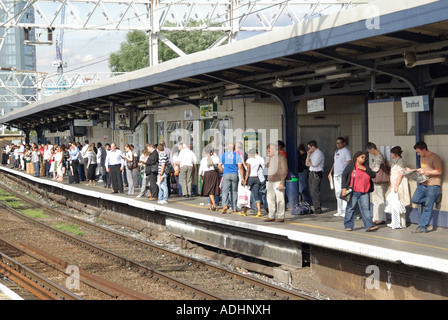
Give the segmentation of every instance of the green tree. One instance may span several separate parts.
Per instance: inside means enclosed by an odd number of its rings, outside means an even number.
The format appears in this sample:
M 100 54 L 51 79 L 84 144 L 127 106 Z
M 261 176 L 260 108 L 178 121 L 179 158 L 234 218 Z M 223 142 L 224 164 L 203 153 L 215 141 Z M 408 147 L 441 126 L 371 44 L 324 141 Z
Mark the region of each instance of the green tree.
M 111 54 L 109 61 L 109 66 L 112 72 L 127 72 L 140 69 L 148 66 L 149 62 L 149 40 L 144 31 L 132 31 L 127 34 L 126 38 L 126 42 L 121 43 L 119 51 Z
M 127 38 L 125 42 L 121 43 L 120 50 L 111 54 L 109 61 L 109 66 L 112 72 L 128 72 L 140 69 L 149 66 L 149 37 L 142 31 L 132 31 L 127 34 Z M 215 31 L 168 31 L 161 34 L 173 43 L 184 52 L 188 54 L 204 50 L 211 46 L 216 40 L 220 38 L 223 32 Z M 159 42 L 158 50 L 159 58 L 161 62 L 170 60 L 179 56 L 164 43 Z M 192 25 L 197 25 L 197 22 L 192 22 Z

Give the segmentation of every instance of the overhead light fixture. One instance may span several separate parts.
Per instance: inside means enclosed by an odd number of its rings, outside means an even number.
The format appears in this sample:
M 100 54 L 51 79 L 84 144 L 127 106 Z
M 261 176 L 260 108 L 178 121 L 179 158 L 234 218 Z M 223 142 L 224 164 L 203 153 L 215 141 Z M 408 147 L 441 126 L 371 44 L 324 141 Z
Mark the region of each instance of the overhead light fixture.
M 404 54 L 404 62 L 406 67 L 408 68 L 412 68 L 416 66 L 429 65 L 429 64 L 442 63 L 446 61 L 446 57 L 442 57 L 426 58 L 418 59 L 416 53 L 412 52 L 407 52 L 405 53 Z
M 171 99 L 175 99 L 179 97 L 179 94 L 170 94 L 168 97 Z
M 341 73 L 339 74 L 327 75 L 326 78 L 328 80 L 333 80 L 337 79 L 346 78 L 352 76 L 352 73 Z
M 332 66 L 331 66 L 320 68 L 313 71 L 317 74 L 324 74 L 341 70 L 342 66 L 338 65 L 334 65 Z
M 446 58 L 444 57 L 434 57 L 436 58 L 431 58 L 419 60 L 416 61 L 416 66 L 423 65 L 433 64 L 438 63 L 442 63 L 446 61 Z
M 225 89 L 227 90 L 231 90 L 239 88 L 239 85 L 237 84 L 227 84 L 229 85 L 225 85 Z

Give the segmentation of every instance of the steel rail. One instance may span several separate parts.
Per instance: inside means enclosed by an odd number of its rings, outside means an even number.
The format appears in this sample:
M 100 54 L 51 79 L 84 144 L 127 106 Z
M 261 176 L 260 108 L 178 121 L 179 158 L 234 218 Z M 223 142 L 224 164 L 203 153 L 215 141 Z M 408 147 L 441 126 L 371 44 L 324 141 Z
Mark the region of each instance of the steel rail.
M 92 252 L 112 260 L 120 264 L 149 277 L 157 281 L 158 280 L 163 281 L 169 284 L 183 289 L 207 300 L 223 300 L 223 298 L 212 293 L 190 284 L 177 279 L 163 272 L 158 271 L 134 261 L 128 259 L 112 252 L 104 249 L 95 245 L 59 230 L 53 228 L 43 223 L 25 215 L 16 209 L 9 207 L 3 203 L 0 203 L 0 205 L 16 216 L 35 224 L 45 229 L 49 230 L 68 241 Z
M 83 300 L 82 298 L 65 289 L 52 281 L 44 277 L 8 256 L 0 252 L 0 272 L 16 283 L 35 295 L 42 300 Z
M 123 241 L 136 244 L 149 250 L 155 251 L 172 256 L 179 257 L 185 261 L 192 263 L 200 267 L 209 269 L 222 274 L 227 274 L 234 278 L 245 282 L 245 283 L 265 289 L 286 297 L 291 300 L 309 300 L 313 299 L 306 295 L 273 285 L 261 280 L 211 264 L 161 247 L 156 246 L 138 239 L 132 238 L 126 235 L 121 234 L 115 231 L 102 227 L 90 222 L 79 219 L 53 209 L 45 207 L 44 209 L 48 212 L 61 216 L 73 222 L 102 232 L 113 236 Z M 28 198 L 6 186 L 2 185 L 1 187 L 12 193 L 23 200 L 36 206 L 42 206 L 40 203 Z

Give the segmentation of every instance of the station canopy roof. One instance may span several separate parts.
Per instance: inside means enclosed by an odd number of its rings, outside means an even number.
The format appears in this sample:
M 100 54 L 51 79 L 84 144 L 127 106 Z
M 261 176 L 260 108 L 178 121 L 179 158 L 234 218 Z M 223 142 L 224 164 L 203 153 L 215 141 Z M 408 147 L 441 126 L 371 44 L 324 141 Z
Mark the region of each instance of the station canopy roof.
M 153 66 L 51 96 L 10 113 L 0 119 L 0 123 L 25 130 L 32 130 L 39 127 L 53 131 L 62 131 L 68 129 L 69 119 L 94 118 L 104 122 L 110 119 L 111 103 L 119 110 L 131 110 L 137 118 L 143 119 L 143 111 L 185 104 L 196 106 L 232 96 L 251 95 L 257 101 L 271 101 L 275 98 L 284 103 L 293 103 L 304 99 L 343 94 L 359 94 L 377 98 L 410 96 L 430 93 L 432 89 L 448 84 L 448 1 L 422 0 L 417 1 L 403 0 L 378 0 L 366 5 L 278 29 L 230 44 L 178 58 Z

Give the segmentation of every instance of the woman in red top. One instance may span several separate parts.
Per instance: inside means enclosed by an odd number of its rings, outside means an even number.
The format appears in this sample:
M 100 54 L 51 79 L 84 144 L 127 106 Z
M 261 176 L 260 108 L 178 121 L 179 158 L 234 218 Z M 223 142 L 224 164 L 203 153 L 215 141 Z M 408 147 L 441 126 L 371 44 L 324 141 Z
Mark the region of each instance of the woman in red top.
M 373 192 L 373 185 L 372 180 L 376 175 L 370 168 L 365 166 L 366 158 L 366 153 L 359 151 L 354 154 L 352 161 L 345 168 L 342 175 L 342 196 L 346 196 L 348 189 L 351 185 L 353 194 L 350 200 L 347 204 L 344 222 L 346 232 L 347 231 L 352 231 L 354 227 L 354 216 L 356 205 L 359 205 L 360 210 L 365 229 L 368 232 L 377 230 L 379 228 L 374 225 L 372 214 L 370 210 L 370 199 L 369 192 Z

